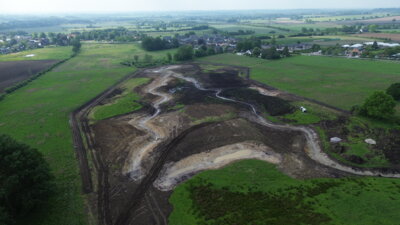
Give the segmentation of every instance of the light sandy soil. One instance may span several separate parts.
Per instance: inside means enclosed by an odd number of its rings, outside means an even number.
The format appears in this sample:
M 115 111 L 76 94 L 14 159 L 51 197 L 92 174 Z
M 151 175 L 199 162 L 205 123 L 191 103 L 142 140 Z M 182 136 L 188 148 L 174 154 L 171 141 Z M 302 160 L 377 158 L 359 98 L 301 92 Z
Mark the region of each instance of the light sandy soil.
M 170 163 L 165 166 L 158 179 L 154 183 L 155 187 L 162 191 L 168 191 L 172 190 L 181 182 L 192 175 L 204 170 L 217 169 L 227 165 L 237 160 L 250 159 L 257 159 L 269 162 L 274 164 L 278 164 L 282 161 L 280 155 L 274 152 L 268 147 L 261 143 L 251 142 L 243 142 L 229 145 L 228 145 L 197 154 L 192 155 L 174 163 Z
M 267 96 L 275 96 L 275 97 L 280 95 L 283 94 L 279 91 L 274 91 L 268 90 L 262 87 L 254 86 L 254 85 L 249 88 L 255 90 L 256 90 L 261 94 Z

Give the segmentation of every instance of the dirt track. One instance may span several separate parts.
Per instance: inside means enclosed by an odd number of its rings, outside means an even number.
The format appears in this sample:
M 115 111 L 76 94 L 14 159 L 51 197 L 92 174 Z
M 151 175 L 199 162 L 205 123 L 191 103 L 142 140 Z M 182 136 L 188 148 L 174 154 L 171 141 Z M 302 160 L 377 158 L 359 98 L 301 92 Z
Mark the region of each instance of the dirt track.
M 91 201 L 93 208 L 97 210 L 98 223 L 110 225 L 141 224 L 166 224 L 168 215 L 172 209 L 168 202 L 168 198 L 174 186 L 205 169 L 218 168 L 236 160 L 248 158 L 256 158 L 277 164 L 280 170 L 291 176 L 301 178 L 328 177 L 340 177 L 350 173 L 364 175 L 399 176 L 395 174 L 386 174 L 379 171 L 365 171 L 341 165 L 328 157 L 320 149 L 318 137 L 312 129 L 307 127 L 297 127 L 271 123 L 259 115 L 259 106 L 224 97 L 221 93 L 224 88 L 250 86 L 248 82 L 242 83 L 234 78 L 202 73 L 196 65 L 184 65 L 139 71 L 136 75 L 153 78 L 152 82 L 138 90 L 151 107 L 146 107 L 141 111 L 108 119 L 89 126 L 87 115 L 92 107 L 102 102 L 116 87 L 111 88 L 73 113 L 72 122 L 74 135 L 85 191 L 89 193 L 92 189 L 90 177 L 97 179 L 96 192 L 96 200 Z M 80 132 L 84 134 L 88 148 L 92 156 L 96 176 L 91 176 L 84 145 L 80 136 Z M 235 117 L 222 121 L 207 122 L 207 118 L 232 112 Z M 253 83 L 262 96 L 271 94 L 271 90 Z M 168 108 L 178 102 L 185 103 L 184 110 L 172 110 Z M 225 70 L 233 76 L 238 76 L 233 68 Z M 202 121 L 205 121 L 195 126 L 193 120 Z M 197 79 L 203 79 L 201 84 Z

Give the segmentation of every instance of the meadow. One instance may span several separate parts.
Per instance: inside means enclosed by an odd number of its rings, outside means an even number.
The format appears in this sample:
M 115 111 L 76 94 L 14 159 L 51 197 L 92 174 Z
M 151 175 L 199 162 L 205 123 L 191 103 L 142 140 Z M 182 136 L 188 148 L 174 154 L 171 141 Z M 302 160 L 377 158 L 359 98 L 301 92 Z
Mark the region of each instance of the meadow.
M 334 179 L 325 178 L 300 180 L 292 178 L 282 173 L 272 164 L 256 160 L 244 160 L 229 165 L 221 169 L 202 172 L 177 187 L 169 200 L 175 208 L 169 218 L 169 224 L 173 225 L 218 224 L 264 224 L 266 220 L 271 224 L 350 224 L 354 225 L 385 224 L 389 225 L 396 224 L 400 217 L 398 213 L 400 180 L 396 179 L 363 177 L 354 177 Z M 205 223 L 205 218 L 211 219 Z M 207 194 L 213 194 L 212 198 Z
M 68 58 L 72 55 L 71 47 L 69 46 L 60 47 L 48 46 L 50 47 L 41 48 L 30 50 L 14 53 L 4 55 L 0 55 L 0 61 L 15 61 L 34 60 L 62 60 Z M 26 55 L 30 55 L 33 54 L 35 55 L 32 57 L 26 57 Z
M 367 61 L 363 60 L 332 57 L 314 56 L 295 56 L 275 61 L 271 61 L 231 54 L 223 54 L 197 59 L 200 61 L 229 64 L 240 66 L 246 66 L 251 68 L 251 78 L 274 87 L 302 96 L 317 100 L 343 109 L 350 110 L 352 106 L 362 104 L 365 98 L 375 91 L 380 90 L 384 90 L 391 84 L 400 81 L 400 63 L 389 61 Z
M 38 149 L 46 158 L 56 178 L 56 194 L 52 196 L 48 204 L 39 209 L 29 217 L 21 218 L 20 224 L 43 225 L 56 224 L 60 225 L 87 224 L 88 220 L 85 208 L 85 199 L 81 194 L 81 182 L 73 147 L 71 130 L 69 124 L 69 113 L 115 83 L 123 77 L 134 72 L 136 68 L 123 66 L 119 63 L 136 54 L 142 56 L 146 54 L 151 54 L 156 58 L 165 57 L 165 51 L 159 52 L 147 53 L 135 44 L 91 44 L 85 43 L 80 54 L 37 79 L 28 85 L 9 95 L 0 103 L 0 133 L 8 134 L 20 141 Z
M 216 28 L 223 31 L 230 32 L 236 32 L 239 30 L 245 30 L 243 31 L 250 30 L 255 31 L 255 34 L 262 34 L 267 35 L 272 31 L 277 33 L 281 33 L 283 32 L 276 29 L 260 26 L 243 25 L 239 24 L 213 24 L 212 27 Z

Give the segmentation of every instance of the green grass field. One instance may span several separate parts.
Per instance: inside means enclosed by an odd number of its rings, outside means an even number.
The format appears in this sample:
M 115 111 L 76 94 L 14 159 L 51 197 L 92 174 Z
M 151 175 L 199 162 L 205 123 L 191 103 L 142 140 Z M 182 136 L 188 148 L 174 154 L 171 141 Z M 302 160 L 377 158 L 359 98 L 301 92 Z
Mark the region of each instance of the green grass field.
M 48 47 L 30 50 L 15 53 L 3 55 L 0 55 L 0 61 L 14 61 L 33 60 L 60 60 L 65 59 L 71 56 L 72 54 L 71 48 L 70 46 L 66 46 L 64 47 Z M 36 56 L 30 57 L 24 57 L 27 55 L 31 55 L 29 54 L 33 54 Z
M 211 26 L 213 27 L 223 31 L 232 32 L 236 32 L 239 30 L 250 30 L 255 31 L 255 34 L 258 34 L 271 35 L 270 32 L 273 31 L 277 33 L 281 33 L 283 32 L 276 29 L 266 27 L 258 26 L 245 25 L 237 24 L 215 24 Z
M 400 179 L 370 178 L 312 179 L 302 180 L 294 179 L 283 174 L 276 169 L 274 165 L 256 160 L 244 160 L 230 165 L 221 169 L 202 172 L 176 188 L 170 199 L 174 209 L 169 218 L 169 225 L 191 225 L 202 224 L 213 225 L 222 224 L 226 225 L 235 224 L 247 225 L 254 224 L 332 224 L 373 225 L 377 224 L 386 225 L 397 224 L 400 217 L 398 212 L 400 203 Z
M 120 62 L 136 54 L 141 55 L 147 53 L 134 44 L 84 44 L 80 54 L 24 87 L 6 97 L 0 104 L 0 133 L 8 134 L 20 141 L 30 145 L 42 152 L 49 163 L 56 178 L 57 189 L 56 195 L 52 196 L 47 205 L 42 207 L 30 217 L 22 218 L 19 224 L 44 225 L 68 225 L 87 224 L 87 213 L 85 209 L 85 200 L 81 193 L 81 183 L 72 142 L 71 130 L 69 124 L 69 116 L 70 112 L 109 87 L 124 76 L 134 72 L 135 68 L 122 66 Z M 166 51 L 150 53 L 156 58 L 164 56 Z
M 296 94 L 318 100 L 334 106 L 349 110 L 352 106 L 363 103 L 364 99 L 373 92 L 377 90 L 385 90 L 390 84 L 400 81 L 400 63 L 388 61 L 369 61 L 354 59 L 328 57 L 306 56 L 297 56 L 275 61 L 270 61 L 261 59 L 242 56 L 237 56 L 233 54 L 223 54 L 197 59 L 200 61 L 229 64 L 241 66 L 246 66 L 251 68 L 251 78 L 277 88 Z
M 139 109 L 143 106 L 141 105 L 142 104 L 135 102 L 141 98 L 138 94 L 133 92 L 134 88 L 146 83 L 150 80 L 147 78 L 134 78 L 125 82 L 120 88 L 124 91 L 119 95 L 114 97 L 111 103 L 94 107 L 89 115 L 90 118 L 94 120 L 101 120 L 134 111 Z

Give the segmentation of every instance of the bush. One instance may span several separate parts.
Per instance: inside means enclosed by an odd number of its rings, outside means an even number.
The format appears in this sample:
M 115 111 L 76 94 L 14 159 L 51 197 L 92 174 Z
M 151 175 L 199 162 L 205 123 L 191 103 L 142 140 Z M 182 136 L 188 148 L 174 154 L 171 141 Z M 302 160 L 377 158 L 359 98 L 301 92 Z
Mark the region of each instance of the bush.
M 400 83 L 395 83 L 393 84 L 388 88 L 386 92 L 387 94 L 392 96 L 395 100 L 399 101 L 400 99 Z
M 396 103 L 392 96 L 389 95 L 381 91 L 376 91 L 378 92 L 374 92 L 371 96 L 367 98 L 364 104 L 361 109 L 364 115 L 375 118 L 381 119 L 385 119 L 389 118 L 394 114 L 395 110 Z
M 42 203 L 46 201 L 53 189 L 52 175 L 50 173 L 50 169 L 42 154 L 26 145 L 17 142 L 8 136 L 4 135 L 0 135 L 0 216 L 0 220 L 7 220 L 7 217 L 12 218 L 19 218 L 25 215 Z

